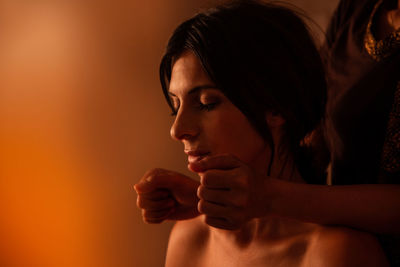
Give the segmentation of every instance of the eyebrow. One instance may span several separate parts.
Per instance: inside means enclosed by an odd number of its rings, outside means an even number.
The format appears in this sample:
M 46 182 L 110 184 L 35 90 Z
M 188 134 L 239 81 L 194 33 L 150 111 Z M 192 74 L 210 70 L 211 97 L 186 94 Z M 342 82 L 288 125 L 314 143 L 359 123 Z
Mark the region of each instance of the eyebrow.
M 193 94 L 204 89 L 216 89 L 218 88 L 214 85 L 199 85 L 201 86 L 197 86 L 190 89 L 188 93 L 189 95 L 192 94 Z M 176 97 L 176 95 L 172 93 L 169 91 L 168 90 L 168 94 L 172 96 Z

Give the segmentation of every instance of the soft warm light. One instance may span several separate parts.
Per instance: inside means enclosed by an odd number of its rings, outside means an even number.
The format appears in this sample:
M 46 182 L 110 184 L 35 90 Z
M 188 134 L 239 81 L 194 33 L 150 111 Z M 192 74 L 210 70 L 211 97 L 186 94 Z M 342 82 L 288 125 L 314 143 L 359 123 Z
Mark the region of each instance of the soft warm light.
M 200 6 L 209 6 L 213 1 L 200 0 L 194 1 L 162 0 L 141 1 L 39 0 L 0 0 L 0 267 L 149 267 L 162 266 L 171 223 L 156 226 L 144 224 L 135 203 L 135 194 L 132 187 L 148 169 L 156 167 L 168 168 L 188 174 L 182 147 L 169 138 L 170 112 L 163 98 L 158 80 L 158 65 L 168 37 L 177 24 L 195 13 Z

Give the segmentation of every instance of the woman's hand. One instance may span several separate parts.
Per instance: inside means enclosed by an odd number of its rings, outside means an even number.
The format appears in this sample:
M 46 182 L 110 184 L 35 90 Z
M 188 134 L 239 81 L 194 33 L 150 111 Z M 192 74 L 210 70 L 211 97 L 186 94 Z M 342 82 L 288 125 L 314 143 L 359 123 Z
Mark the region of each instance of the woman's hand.
M 198 206 L 199 212 L 205 215 L 205 220 L 208 225 L 219 228 L 230 230 L 234 230 L 239 228 L 245 223 L 251 219 L 265 216 L 268 212 L 269 208 L 268 199 L 269 197 L 266 191 L 268 179 L 265 175 L 261 175 L 256 173 L 247 165 L 232 155 L 221 155 L 217 156 L 211 156 L 190 164 L 188 168 L 200 175 L 200 185 L 198 189 L 197 194 L 200 199 Z
M 199 183 L 188 177 L 179 173 L 163 169 L 154 169 L 147 172 L 134 187 L 138 195 L 137 200 L 137 206 L 142 209 L 143 220 L 148 223 L 160 223 L 165 220 L 181 220 L 193 218 L 199 215 L 197 208 L 198 199 L 196 193 Z

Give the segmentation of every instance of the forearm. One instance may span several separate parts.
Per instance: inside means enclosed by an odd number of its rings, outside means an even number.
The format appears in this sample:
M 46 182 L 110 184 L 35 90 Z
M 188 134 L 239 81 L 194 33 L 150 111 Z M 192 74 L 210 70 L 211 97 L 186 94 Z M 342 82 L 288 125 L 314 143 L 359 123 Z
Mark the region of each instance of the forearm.
M 270 194 L 269 212 L 278 216 L 288 217 L 301 220 L 320 224 L 339 225 L 356 228 L 376 233 L 383 233 L 400 234 L 400 185 L 365 185 L 331 186 L 302 184 L 292 183 L 274 179 L 270 179 L 266 184 L 266 191 L 273 190 Z

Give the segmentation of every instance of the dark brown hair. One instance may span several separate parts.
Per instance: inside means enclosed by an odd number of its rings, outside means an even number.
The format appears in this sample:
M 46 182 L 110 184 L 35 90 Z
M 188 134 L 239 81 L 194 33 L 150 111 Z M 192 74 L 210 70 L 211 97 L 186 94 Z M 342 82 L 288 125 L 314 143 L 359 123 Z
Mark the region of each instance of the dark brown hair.
M 264 139 L 270 144 L 273 152 L 274 144 L 265 117 L 267 111 L 278 113 L 286 120 L 285 127 L 285 140 L 289 152 L 293 154 L 296 163 L 305 180 L 312 183 L 320 183 L 302 170 L 304 155 L 300 144 L 320 123 L 324 115 L 326 99 L 326 84 L 323 67 L 319 54 L 305 24 L 299 16 L 289 8 L 274 4 L 248 0 L 243 0 L 216 7 L 196 15 L 177 27 L 170 39 L 160 65 L 160 77 L 162 88 L 169 105 L 173 109 L 168 93 L 169 84 L 174 61 L 186 50 L 192 51 L 199 59 L 205 71 L 216 85 L 232 103 L 238 107 Z

